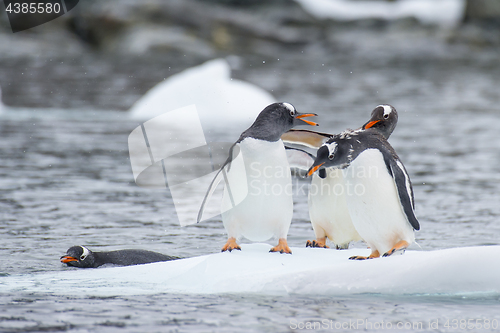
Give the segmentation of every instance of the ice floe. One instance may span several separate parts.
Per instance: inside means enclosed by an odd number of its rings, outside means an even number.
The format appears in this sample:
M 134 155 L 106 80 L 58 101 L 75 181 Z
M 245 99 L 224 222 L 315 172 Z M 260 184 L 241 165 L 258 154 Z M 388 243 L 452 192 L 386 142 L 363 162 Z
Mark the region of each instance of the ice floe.
M 126 267 L 109 267 L 6 276 L 0 277 L 0 292 L 5 293 L 33 292 L 75 295 L 96 295 L 100 296 L 169 293 L 198 294 L 229 293 L 341 295 L 368 293 L 397 295 L 412 294 L 440 295 L 483 294 L 500 294 L 500 266 L 493 263 L 500 255 L 500 246 L 466 247 L 427 251 L 407 251 L 404 255 L 361 261 L 347 260 L 351 255 L 367 255 L 370 251 L 366 249 L 333 250 L 329 249 L 292 248 L 292 255 L 267 252 L 272 246 L 267 244 L 242 244 L 242 251 L 219 253 L 173 261 Z

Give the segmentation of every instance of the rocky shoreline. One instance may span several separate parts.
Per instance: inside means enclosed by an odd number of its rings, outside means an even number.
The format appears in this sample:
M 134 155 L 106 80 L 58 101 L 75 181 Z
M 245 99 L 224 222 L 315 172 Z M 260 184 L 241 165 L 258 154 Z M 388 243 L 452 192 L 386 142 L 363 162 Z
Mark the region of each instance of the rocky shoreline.
M 348 22 L 315 19 L 294 1 L 279 0 L 271 1 L 211 0 L 122 0 L 118 1 L 108 0 L 85 0 L 69 13 L 47 24 L 15 34 L 11 32 L 5 15 L 0 16 L 0 85 L 4 93 L 4 103 L 12 106 L 77 108 L 90 106 L 94 107 L 126 110 L 146 91 L 159 81 L 185 68 L 216 57 L 231 57 L 236 77 L 242 76 L 251 81 L 255 75 L 247 75 L 239 69 L 268 61 L 300 59 L 298 61 L 333 59 L 346 62 L 436 59 L 464 60 L 476 57 L 493 59 L 500 54 L 500 9 L 488 4 L 489 0 L 471 1 L 475 6 L 468 5 L 463 24 L 455 27 L 441 27 L 422 24 L 411 18 L 395 20 L 391 22 L 370 19 Z

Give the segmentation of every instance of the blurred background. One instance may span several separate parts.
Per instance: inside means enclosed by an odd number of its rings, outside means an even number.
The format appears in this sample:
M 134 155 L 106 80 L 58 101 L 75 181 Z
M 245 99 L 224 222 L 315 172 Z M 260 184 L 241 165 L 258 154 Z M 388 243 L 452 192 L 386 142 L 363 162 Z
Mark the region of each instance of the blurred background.
M 500 3 L 495 0 L 382 1 L 332 0 L 198 0 L 84 0 L 67 14 L 46 24 L 15 34 L 11 32 L 5 13 L 0 16 L 0 86 L 3 92 L 3 102 L 9 106 L 64 108 L 94 107 L 100 109 L 126 110 L 155 84 L 184 69 L 218 57 L 229 58 L 234 77 L 251 82 L 271 92 L 279 101 L 296 97 L 293 102 L 300 104 L 302 93 L 316 100 L 315 106 L 323 105 L 326 99 L 347 108 L 365 97 L 373 104 L 394 96 L 380 96 L 376 86 L 395 82 L 384 82 L 385 70 L 391 75 L 403 69 L 413 87 L 404 86 L 415 94 L 415 104 L 425 103 L 427 94 L 438 93 L 447 98 L 451 90 L 458 89 L 463 99 L 452 106 L 483 109 L 495 107 L 499 103 L 481 103 L 467 87 L 468 82 L 452 82 L 461 87 L 442 87 L 438 83 L 443 77 L 430 77 L 429 90 L 422 89 L 421 77 L 437 67 L 446 67 L 455 72 L 482 71 L 487 76 L 498 58 L 500 43 Z M 497 102 L 495 91 L 484 91 L 484 97 L 490 102 Z M 300 91 L 290 92 L 293 85 L 301 85 Z M 340 82 L 335 86 L 328 85 L 333 80 Z M 344 89 L 352 91 L 346 97 Z

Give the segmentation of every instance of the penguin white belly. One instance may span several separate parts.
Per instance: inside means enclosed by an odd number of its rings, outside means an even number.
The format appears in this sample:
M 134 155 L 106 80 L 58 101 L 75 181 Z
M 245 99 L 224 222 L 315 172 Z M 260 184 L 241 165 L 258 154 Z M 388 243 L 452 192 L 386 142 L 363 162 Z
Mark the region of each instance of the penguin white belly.
M 344 175 L 347 192 L 347 205 L 354 226 L 365 242 L 371 247 L 372 251 L 378 250 L 381 255 L 390 250 L 397 242 L 404 240 L 411 244 L 414 240 L 414 232 L 402 208 L 394 180 L 388 172 L 382 153 L 376 149 L 367 149 L 358 156 L 345 171 Z
M 317 238 L 327 237 L 339 247 L 346 247 L 352 241 L 356 241 L 361 239 L 352 222 L 348 209 L 345 194 L 346 193 L 344 178 L 340 169 L 326 168 L 327 177 L 323 179 L 319 177 L 317 173 L 314 174 L 312 180 L 308 198 L 310 219 Z
M 240 179 L 247 182 L 248 194 L 240 203 L 233 208 L 227 187 L 225 187 L 222 203 L 222 215 L 223 223 L 229 237 L 241 238 L 242 236 L 252 241 L 264 241 L 273 237 L 286 238 L 291 221 L 293 212 L 292 186 L 290 169 L 282 141 L 272 142 L 250 138 L 246 138 L 239 144 L 244 163 L 246 180 Z

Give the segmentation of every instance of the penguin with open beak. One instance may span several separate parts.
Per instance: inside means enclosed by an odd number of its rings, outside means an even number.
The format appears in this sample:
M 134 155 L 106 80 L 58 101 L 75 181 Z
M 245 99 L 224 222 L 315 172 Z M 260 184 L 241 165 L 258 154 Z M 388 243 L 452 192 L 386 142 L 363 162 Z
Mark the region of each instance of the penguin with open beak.
M 321 168 L 318 172 L 313 174 L 308 197 L 309 214 L 316 240 L 306 242 L 306 247 L 313 247 L 328 248 L 326 242 L 327 238 L 334 243 L 337 249 L 347 249 L 350 243 L 361 239 L 353 224 L 347 207 L 344 178 L 341 169 L 331 168 Z M 377 106 L 371 113 L 371 118 L 358 130 L 367 130 L 379 132 L 387 140 L 396 126 L 398 119 L 397 111 L 391 106 L 386 104 Z M 304 130 L 291 130 L 282 136 L 283 142 L 297 144 L 318 149 L 334 135 Z M 312 165 L 316 157 L 300 149 L 287 147 L 287 155 L 292 166 L 303 169 L 307 166 L 307 171 Z
M 310 121 L 305 118 L 317 115 L 312 113 L 299 113 L 291 103 L 272 103 L 260 113 L 253 124 L 245 131 L 231 148 L 228 159 L 218 172 L 210 185 L 198 215 L 198 223 L 202 218 L 205 205 L 210 198 L 219 182 L 224 179 L 225 185 L 222 203 L 222 218 L 224 226 L 228 234 L 228 239 L 221 251 L 241 250 L 236 241 L 243 237 L 252 241 L 265 241 L 274 237 L 278 239 L 278 245 L 272 248 L 269 252 L 292 253 L 287 244 L 287 234 L 291 222 L 293 210 L 291 175 L 290 169 L 281 135 L 297 125 L 305 125 L 318 126 L 315 122 Z M 246 194 L 242 200 L 235 200 L 236 192 L 242 189 Z M 239 156 L 241 163 L 236 162 Z
M 309 170 L 307 175 L 313 175 L 316 171 L 326 168 L 341 169 L 345 184 L 344 189 L 346 204 L 354 228 L 371 249 L 372 253 L 368 257 L 358 256 L 349 258 L 358 260 L 375 258 L 381 256 L 389 256 L 395 253 L 403 253 L 408 246 L 415 241 L 414 230 L 419 230 L 420 226 L 414 212 L 414 197 L 410 178 L 403 164 L 390 144 L 386 140 L 396 125 L 382 119 L 388 119 L 395 114 L 395 109 L 388 105 L 383 105 L 374 110 L 375 118 L 383 118 L 371 120 L 358 130 L 347 130 L 330 138 L 318 149 L 316 158 Z

